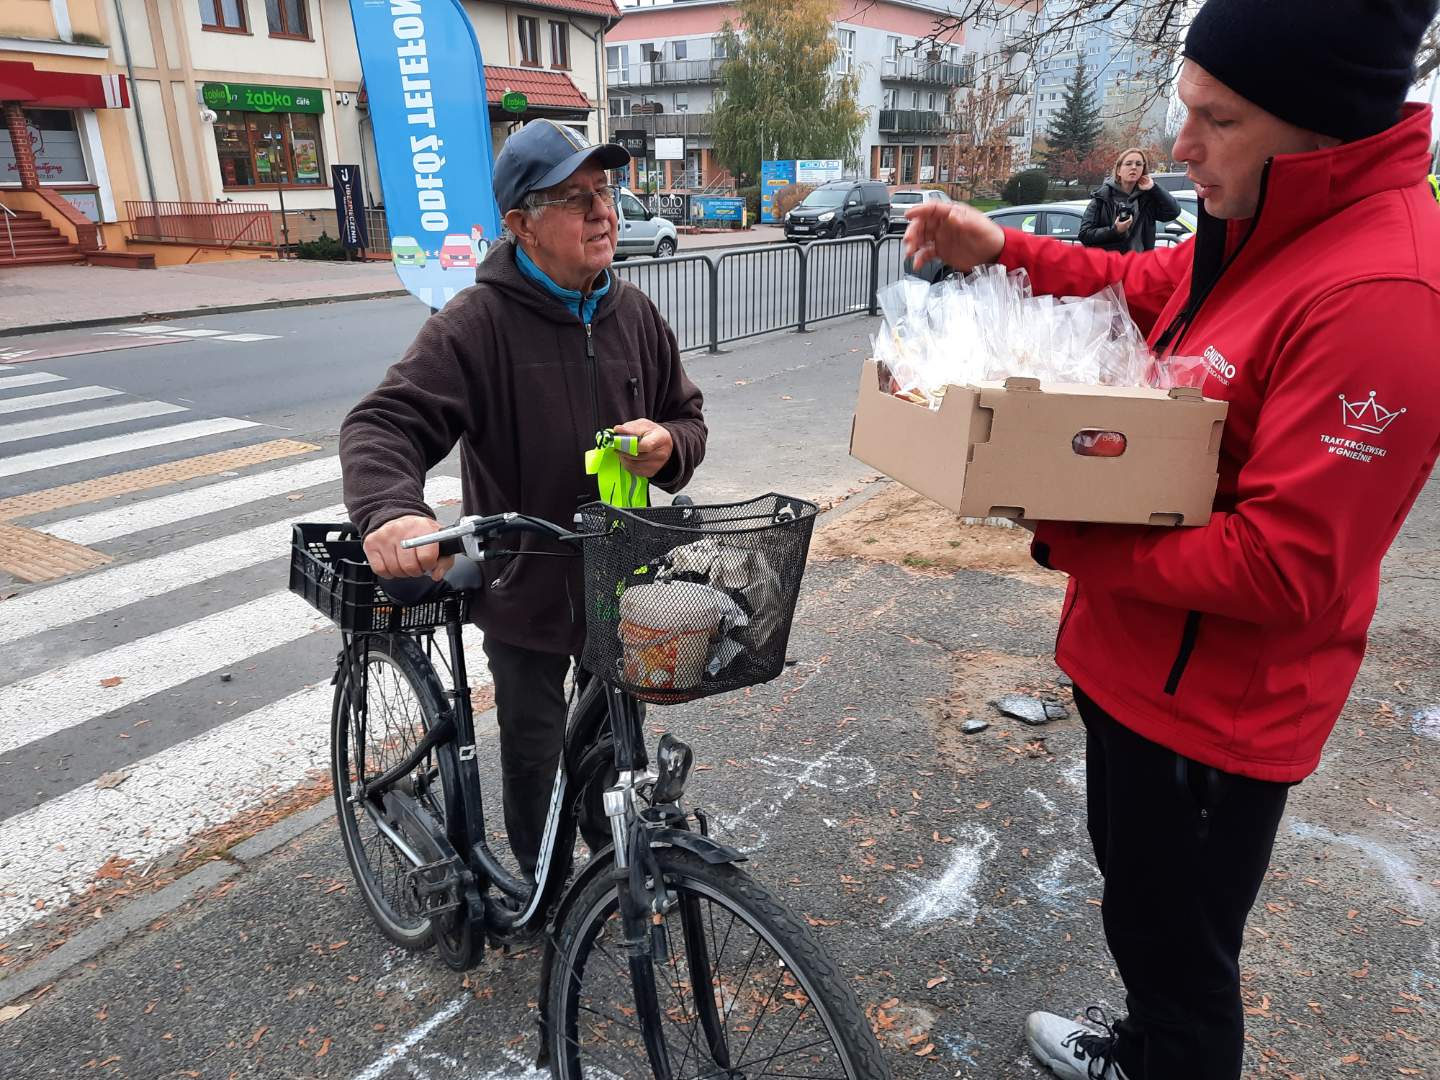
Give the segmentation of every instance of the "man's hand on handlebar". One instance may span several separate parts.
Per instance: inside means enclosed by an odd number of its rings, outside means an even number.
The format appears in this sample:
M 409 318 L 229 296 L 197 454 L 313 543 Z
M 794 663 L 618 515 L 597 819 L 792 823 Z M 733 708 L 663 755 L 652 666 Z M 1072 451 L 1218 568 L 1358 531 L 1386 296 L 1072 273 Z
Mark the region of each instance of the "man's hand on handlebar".
M 372 568 L 378 576 L 389 578 L 411 578 L 426 575 L 437 581 L 442 579 L 453 563 L 453 556 L 440 556 L 439 544 L 430 544 L 414 549 L 403 548 L 400 543 L 407 539 L 433 533 L 442 529 L 441 524 L 432 518 L 421 515 L 407 515 L 390 520 L 368 535 L 364 541 L 364 551 Z

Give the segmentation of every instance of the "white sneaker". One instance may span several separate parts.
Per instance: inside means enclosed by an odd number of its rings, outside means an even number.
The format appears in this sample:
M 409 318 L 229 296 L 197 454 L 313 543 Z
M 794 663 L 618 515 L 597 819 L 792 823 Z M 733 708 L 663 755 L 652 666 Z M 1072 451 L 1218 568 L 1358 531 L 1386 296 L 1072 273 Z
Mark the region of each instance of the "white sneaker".
M 1101 1009 L 1093 1006 L 1086 1010 L 1086 1019 L 1092 1024 L 1097 1024 L 1103 1031 L 1048 1012 L 1035 1012 L 1029 1015 L 1026 1025 L 1026 1037 L 1033 1056 L 1060 1080 L 1128 1080 L 1127 1075 L 1113 1059 L 1116 1038 Z

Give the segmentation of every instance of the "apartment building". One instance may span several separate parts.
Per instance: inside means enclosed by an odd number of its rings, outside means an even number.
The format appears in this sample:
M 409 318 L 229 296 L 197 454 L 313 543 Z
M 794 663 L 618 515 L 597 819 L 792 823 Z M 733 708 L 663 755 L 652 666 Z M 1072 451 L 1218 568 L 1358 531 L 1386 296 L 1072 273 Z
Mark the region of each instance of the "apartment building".
M 951 146 L 965 135 L 961 104 L 988 63 L 1009 63 L 1002 53 L 1005 36 L 1016 28 L 1004 20 L 992 26 L 958 28 L 936 36 L 936 18 L 948 10 L 943 0 L 839 0 L 835 8 L 834 31 L 838 48 L 836 72 L 860 75 L 860 104 L 867 114 L 856 171 L 896 184 L 955 181 Z M 632 182 L 653 178 L 658 187 L 703 188 L 726 178 L 713 154 L 713 109 L 723 94 L 720 73 L 725 59 L 724 28 L 739 17 L 732 0 L 680 0 L 674 3 L 624 8 L 624 18 L 606 36 L 606 75 L 610 127 L 646 131 L 653 151 L 655 137 L 685 140 L 683 161 L 635 163 Z M 1007 101 L 1006 132 L 1016 163 L 1025 161 L 1031 135 L 1028 100 Z M 1015 18 L 1029 18 L 1024 9 Z

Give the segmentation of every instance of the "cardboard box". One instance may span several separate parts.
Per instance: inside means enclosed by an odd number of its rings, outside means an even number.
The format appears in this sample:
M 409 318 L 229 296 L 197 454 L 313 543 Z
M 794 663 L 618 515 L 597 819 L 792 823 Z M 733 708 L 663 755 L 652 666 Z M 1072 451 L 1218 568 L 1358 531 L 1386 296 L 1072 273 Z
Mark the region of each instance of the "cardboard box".
M 1197 389 L 1164 390 L 1041 383 L 1031 378 L 948 387 L 938 411 L 887 393 L 889 374 L 873 360 L 865 361 L 851 434 L 851 455 L 963 516 L 1160 525 L 1200 525 L 1209 521 L 1217 485 L 1218 457 L 1227 403 L 1205 398 Z M 1125 435 L 1125 451 L 1116 457 L 1081 456 L 1072 446 L 1076 434 L 1087 431 L 1115 431 Z

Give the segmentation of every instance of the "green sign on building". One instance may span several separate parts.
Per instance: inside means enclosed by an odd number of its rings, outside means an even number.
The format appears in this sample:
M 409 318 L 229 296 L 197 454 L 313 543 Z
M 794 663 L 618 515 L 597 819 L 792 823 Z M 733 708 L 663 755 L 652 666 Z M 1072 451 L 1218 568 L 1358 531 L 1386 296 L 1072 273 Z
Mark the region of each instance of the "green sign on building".
M 503 110 L 513 113 L 524 113 L 528 105 L 528 99 L 522 92 L 512 91 L 503 95 L 501 105 Z
M 214 110 L 234 110 L 267 113 L 323 113 L 323 92 L 317 89 L 274 87 L 230 83 L 204 83 L 202 89 L 202 98 L 207 107 Z

